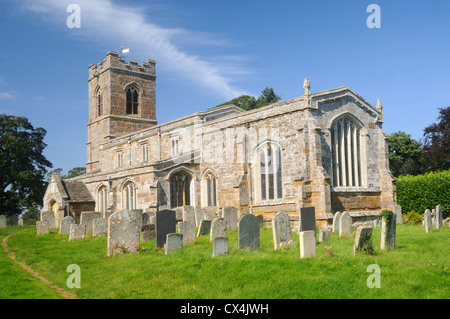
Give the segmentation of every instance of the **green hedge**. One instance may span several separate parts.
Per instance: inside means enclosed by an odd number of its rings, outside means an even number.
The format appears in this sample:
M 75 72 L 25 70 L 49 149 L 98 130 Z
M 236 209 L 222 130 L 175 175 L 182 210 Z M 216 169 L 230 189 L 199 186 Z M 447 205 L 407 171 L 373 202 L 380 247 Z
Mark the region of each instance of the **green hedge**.
M 397 203 L 402 206 L 403 213 L 414 211 L 418 212 L 422 214 L 427 209 L 434 209 L 439 203 L 443 208 L 444 214 L 448 215 L 450 212 L 450 170 L 447 171 L 435 172 L 414 176 L 400 176 L 397 180 L 396 184 L 397 188 Z

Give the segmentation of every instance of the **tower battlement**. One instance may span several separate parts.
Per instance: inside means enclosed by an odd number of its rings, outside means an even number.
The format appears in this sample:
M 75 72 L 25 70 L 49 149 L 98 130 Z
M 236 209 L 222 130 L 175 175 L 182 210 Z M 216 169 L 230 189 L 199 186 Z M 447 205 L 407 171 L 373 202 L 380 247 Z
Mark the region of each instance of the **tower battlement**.
M 156 61 L 149 59 L 145 63 L 144 61 L 140 66 L 137 60 L 129 59 L 127 63 L 123 57 L 119 57 L 119 53 L 116 51 L 109 51 L 106 55 L 105 59 L 96 65 L 92 63 L 89 67 L 89 80 L 100 75 L 102 73 L 110 69 L 114 69 L 118 71 L 122 70 L 127 72 L 131 72 L 145 76 L 156 77 L 155 73 Z

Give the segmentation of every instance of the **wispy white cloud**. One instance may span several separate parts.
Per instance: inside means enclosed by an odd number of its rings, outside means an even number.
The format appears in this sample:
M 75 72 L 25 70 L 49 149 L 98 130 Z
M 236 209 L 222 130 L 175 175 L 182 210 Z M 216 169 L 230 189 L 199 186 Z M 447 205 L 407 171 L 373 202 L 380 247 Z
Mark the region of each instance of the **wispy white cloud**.
M 0 92 L 0 100 L 10 100 L 15 99 L 16 96 L 15 95 L 13 92 Z
M 228 99 L 247 93 L 234 86 L 235 80 L 250 73 L 235 56 L 227 60 L 225 56 L 218 62 L 212 57 L 205 57 L 184 52 L 180 47 L 187 42 L 194 43 L 201 46 L 226 46 L 233 45 L 230 41 L 206 32 L 194 32 L 181 28 L 166 28 L 149 21 L 149 17 L 144 14 L 147 10 L 141 8 L 119 4 L 111 0 L 76 0 L 81 9 L 81 28 L 76 32 L 92 42 L 118 46 L 118 42 L 131 48 L 133 55 L 142 59 L 151 58 L 157 60 L 159 66 L 180 78 L 186 79 L 202 88 Z M 75 2 L 72 0 L 24 0 L 24 9 L 39 15 L 47 21 L 65 27 L 67 17 L 71 14 L 66 12 L 67 5 Z

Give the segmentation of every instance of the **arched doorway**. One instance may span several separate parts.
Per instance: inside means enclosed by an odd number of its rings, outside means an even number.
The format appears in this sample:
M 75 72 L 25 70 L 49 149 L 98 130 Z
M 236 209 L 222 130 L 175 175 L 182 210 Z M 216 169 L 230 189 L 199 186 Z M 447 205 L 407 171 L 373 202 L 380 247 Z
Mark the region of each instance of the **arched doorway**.
M 173 174 L 170 178 L 170 203 L 172 208 L 178 207 L 186 205 L 189 206 L 191 203 L 190 195 L 191 191 L 190 192 L 192 177 L 189 175 L 182 171 Z

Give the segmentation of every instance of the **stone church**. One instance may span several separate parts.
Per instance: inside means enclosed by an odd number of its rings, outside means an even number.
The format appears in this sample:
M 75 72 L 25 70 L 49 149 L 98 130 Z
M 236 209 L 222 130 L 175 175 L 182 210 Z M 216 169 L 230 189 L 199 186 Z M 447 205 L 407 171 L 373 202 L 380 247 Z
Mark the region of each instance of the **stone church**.
M 382 131 L 383 111 L 380 99 L 375 107 L 346 86 L 311 94 L 309 81 L 305 79 L 303 96 L 248 111 L 233 105 L 212 108 L 161 124 L 157 124 L 156 113 L 155 61 L 149 60 L 141 64 L 131 59 L 127 62 L 114 51 L 109 51 L 102 63 L 89 65 L 89 106 L 86 174 L 74 178 L 62 180 L 56 175 L 52 176 L 44 197 L 42 211 L 54 211 L 57 220 L 68 214 L 78 218 L 82 211 L 98 211 L 107 216 L 121 209 L 139 209 L 153 213 L 163 206 L 173 208 L 186 205 L 218 211 L 226 205 L 236 206 L 240 213 L 263 214 L 268 217 L 275 212 L 285 211 L 294 215 L 302 207 L 314 206 L 317 219 L 330 220 L 335 212 L 344 210 L 357 215 L 393 208 L 396 198 L 395 181 L 389 170 L 387 135 Z

